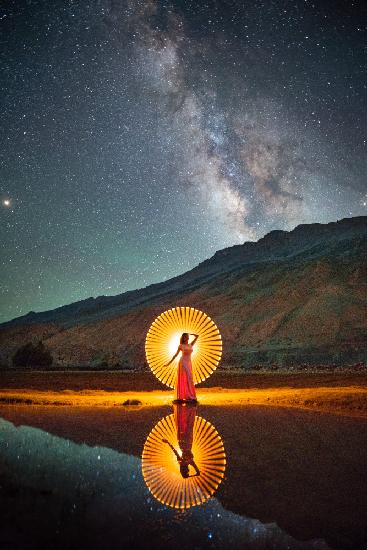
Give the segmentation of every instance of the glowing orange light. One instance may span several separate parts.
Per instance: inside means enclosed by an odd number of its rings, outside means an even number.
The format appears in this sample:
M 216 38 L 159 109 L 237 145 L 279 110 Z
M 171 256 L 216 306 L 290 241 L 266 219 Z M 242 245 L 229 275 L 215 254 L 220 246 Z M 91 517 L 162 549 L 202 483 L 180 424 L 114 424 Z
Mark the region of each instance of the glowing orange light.
M 190 464 L 189 469 L 190 477 L 184 478 L 180 472 L 180 467 L 174 452 L 167 442 L 171 444 L 180 454 L 180 448 L 178 443 L 177 430 L 174 413 L 161 419 L 151 431 L 144 445 L 142 456 L 142 474 L 147 486 L 154 497 L 160 502 L 174 508 L 181 509 L 186 509 L 206 502 L 214 493 L 223 479 L 226 463 L 226 457 L 223 442 L 214 426 L 203 418 L 199 416 L 195 416 L 192 429 L 192 443 L 191 447 L 194 460 L 200 472 L 200 475 L 192 475 L 196 472 Z
M 175 388 L 177 366 L 180 356 L 167 367 L 164 366 L 176 352 L 183 332 L 198 334 L 199 336 L 195 344 L 192 355 L 193 377 L 195 385 L 209 377 L 218 366 L 222 353 L 222 340 L 218 328 L 211 318 L 201 311 L 192 307 L 175 307 L 164 312 L 155 319 L 148 331 L 145 343 L 145 350 L 147 361 L 152 371 L 158 379 L 171 388 Z M 190 336 L 190 341 L 194 338 Z

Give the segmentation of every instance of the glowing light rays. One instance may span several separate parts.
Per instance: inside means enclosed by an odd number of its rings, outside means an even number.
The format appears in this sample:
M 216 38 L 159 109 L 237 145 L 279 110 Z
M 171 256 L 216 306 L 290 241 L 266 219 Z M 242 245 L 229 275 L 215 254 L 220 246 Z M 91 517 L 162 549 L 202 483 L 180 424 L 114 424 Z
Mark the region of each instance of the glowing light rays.
M 206 502 L 214 493 L 223 479 L 226 465 L 226 457 L 223 442 L 214 426 L 202 417 L 195 415 L 196 408 L 183 405 L 176 405 L 175 413 L 162 418 L 151 431 L 145 443 L 142 454 L 142 471 L 143 477 L 150 491 L 157 500 L 168 506 L 179 509 L 186 509 Z M 179 456 L 191 451 L 193 459 L 200 473 L 196 476 L 194 467 L 190 464 L 188 470 L 189 477 L 183 477 L 180 471 L 180 463 L 173 449 L 175 449 Z
M 146 359 L 154 375 L 162 382 L 171 388 L 175 387 L 178 360 L 180 356 L 167 367 L 163 367 L 172 357 L 177 350 L 181 334 L 185 332 L 199 334 L 199 337 L 194 346 L 192 357 L 193 375 L 194 383 L 197 384 L 208 378 L 217 367 L 222 356 L 222 341 L 220 333 L 216 325 L 212 319 L 201 311 L 192 307 L 176 307 L 165 311 L 156 318 L 150 327 L 146 336 L 145 347 Z

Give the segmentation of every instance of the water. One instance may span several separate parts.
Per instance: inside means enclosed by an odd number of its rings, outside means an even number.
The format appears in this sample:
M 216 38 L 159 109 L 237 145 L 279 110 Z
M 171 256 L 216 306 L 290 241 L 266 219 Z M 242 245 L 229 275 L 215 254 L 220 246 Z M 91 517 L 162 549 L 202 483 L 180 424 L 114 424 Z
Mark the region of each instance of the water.
M 183 407 L 93 409 L 24 405 L 0 407 L 1 548 L 39 548 L 47 547 L 68 549 L 117 547 L 150 548 L 211 548 L 290 549 L 363 548 L 366 544 L 366 513 L 367 507 L 365 469 L 367 454 L 367 424 L 365 420 L 312 412 L 262 407 Z M 190 477 L 182 477 L 181 464 Z

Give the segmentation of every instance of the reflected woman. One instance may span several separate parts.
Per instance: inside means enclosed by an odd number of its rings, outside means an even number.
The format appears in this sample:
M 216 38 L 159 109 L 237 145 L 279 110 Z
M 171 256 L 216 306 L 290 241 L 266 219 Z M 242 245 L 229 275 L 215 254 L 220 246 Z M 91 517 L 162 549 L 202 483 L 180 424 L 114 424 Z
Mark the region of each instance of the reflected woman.
M 180 351 L 182 352 L 178 365 L 175 389 L 175 402 L 182 402 L 186 401 L 197 402 L 195 386 L 193 380 L 191 355 L 193 351 L 193 347 L 199 335 L 186 333 L 183 333 L 180 339 L 180 343 L 178 347 L 177 351 L 170 361 L 164 365 L 166 367 L 176 358 Z M 190 334 L 196 338 L 190 343 L 188 342 Z
M 168 444 L 174 452 L 179 464 L 181 476 L 184 478 L 200 476 L 200 471 L 195 462 L 192 451 L 193 437 L 193 431 L 196 413 L 196 406 L 192 404 L 174 404 L 174 415 L 177 432 L 177 439 L 181 452 L 181 456 L 170 442 L 166 439 L 162 439 L 163 442 Z M 189 475 L 189 465 L 191 464 L 195 470 L 195 474 Z

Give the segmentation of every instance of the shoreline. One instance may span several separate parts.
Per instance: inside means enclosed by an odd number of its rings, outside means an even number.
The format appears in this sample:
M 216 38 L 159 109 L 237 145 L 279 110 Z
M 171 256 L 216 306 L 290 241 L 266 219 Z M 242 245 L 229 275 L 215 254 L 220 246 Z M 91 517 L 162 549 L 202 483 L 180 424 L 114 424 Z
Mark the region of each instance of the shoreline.
M 336 372 L 282 372 L 242 373 L 219 370 L 197 386 L 197 394 L 199 405 L 240 407 L 258 405 L 270 407 L 285 407 L 367 418 L 367 375 L 362 371 L 345 370 Z M 122 407 L 129 410 L 136 408 L 149 407 L 170 406 L 174 398 L 174 390 L 166 387 L 149 372 L 139 373 L 121 373 L 112 371 L 88 372 L 64 372 L 53 373 L 42 371 L 9 371 L 1 374 L 0 383 L 0 406 L 27 406 L 44 405 L 48 406 L 103 407 Z
M 218 387 L 197 389 L 198 405 L 222 407 L 224 406 L 239 407 L 263 406 L 270 407 L 282 407 L 329 413 L 363 418 L 367 418 L 367 387 L 355 386 L 339 387 L 295 388 L 287 386 L 280 388 L 252 389 L 238 389 Z M 118 392 L 99 390 L 84 390 L 80 391 L 68 390 L 57 391 L 22 389 L 0 389 L 0 406 L 42 406 L 102 408 L 121 407 L 128 410 L 133 410 L 150 407 L 161 407 L 171 405 L 174 398 L 173 390 L 130 391 Z

